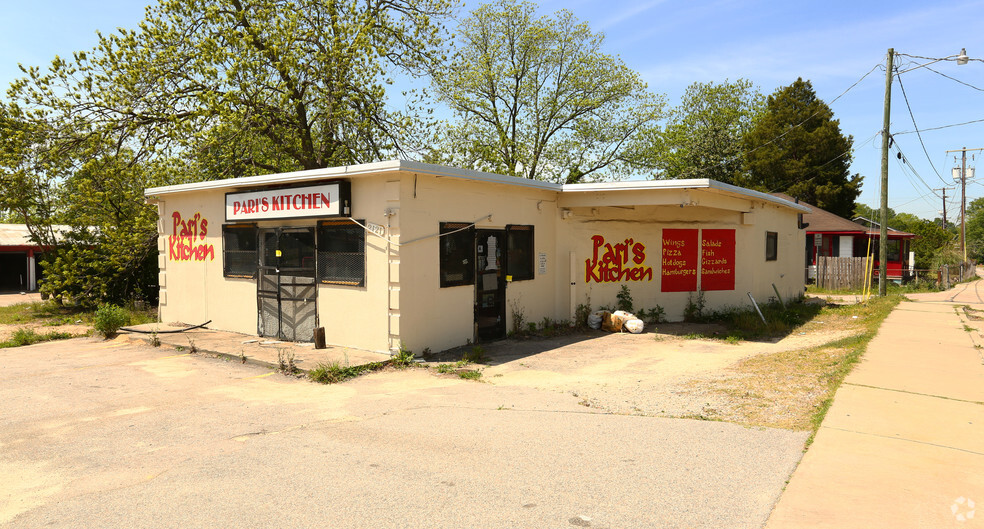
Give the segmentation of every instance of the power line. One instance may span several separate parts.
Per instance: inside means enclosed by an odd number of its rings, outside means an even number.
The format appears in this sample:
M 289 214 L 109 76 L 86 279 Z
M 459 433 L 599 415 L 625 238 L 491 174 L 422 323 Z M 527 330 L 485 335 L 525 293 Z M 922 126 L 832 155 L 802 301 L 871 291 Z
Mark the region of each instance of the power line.
M 938 130 L 960 126 L 984 122 L 984 118 L 980 119 L 964 122 L 922 129 L 923 132 L 929 131 Z M 892 135 L 899 135 L 910 134 L 918 131 L 912 130 L 914 131 L 906 131 L 896 132 Z
M 714 165 L 721 166 L 735 162 L 742 157 L 775 143 L 787 135 L 794 130 L 802 126 L 811 119 L 821 113 L 824 110 L 821 108 L 803 120 L 769 141 L 758 146 L 750 150 L 729 158 L 722 160 Z M 848 93 L 872 73 L 883 66 L 879 64 L 877 64 L 826 105 L 828 107 Z M 685 177 L 706 170 L 695 168 L 679 175 Z M 843 156 L 851 152 L 852 148 L 824 164 L 824 166 Z
M 926 69 L 941 76 L 971 88 L 975 90 L 984 92 L 984 89 L 978 87 L 963 81 L 955 78 L 933 69 L 926 66 Z
M 941 181 L 946 185 L 946 182 L 939 173 L 934 164 L 922 139 L 921 134 L 915 120 L 914 115 L 901 79 L 901 75 L 899 75 L 898 80 L 901 91 L 916 133 L 923 151 L 933 170 Z

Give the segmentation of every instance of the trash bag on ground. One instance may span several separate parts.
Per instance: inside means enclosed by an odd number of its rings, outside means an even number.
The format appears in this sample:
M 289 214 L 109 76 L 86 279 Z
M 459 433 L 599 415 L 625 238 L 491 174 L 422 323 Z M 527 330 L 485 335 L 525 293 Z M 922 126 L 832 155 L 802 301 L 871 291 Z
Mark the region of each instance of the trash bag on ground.
M 624 325 L 624 329 L 634 334 L 639 334 L 643 332 L 644 326 L 644 322 L 639 319 L 631 319 L 626 321 Z
M 622 332 L 624 324 L 629 319 L 614 312 L 613 314 L 608 314 L 603 318 L 602 325 L 602 330 L 610 332 Z
M 592 329 L 597 330 L 601 328 L 604 315 L 609 311 L 598 310 L 588 315 L 587 320 L 587 325 Z

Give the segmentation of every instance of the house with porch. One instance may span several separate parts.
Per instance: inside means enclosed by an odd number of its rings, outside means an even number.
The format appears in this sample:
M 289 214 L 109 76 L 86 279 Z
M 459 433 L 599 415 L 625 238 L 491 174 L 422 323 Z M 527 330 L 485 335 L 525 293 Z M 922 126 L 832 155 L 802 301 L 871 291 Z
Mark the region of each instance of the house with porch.
M 880 225 L 876 222 L 859 217 L 855 220 L 849 220 L 782 193 L 772 193 L 777 197 L 797 203 L 811 210 L 801 215 L 806 234 L 805 253 L 809 279 L 815 279 L 817 262 L 819 257 L 865 257 L 870 252 L 874 257 L 874 277 L 877 277 L 879 266 L 879 251 Z M 914 272 L 914 264 L 910 258 L 911 242 L 917 235 L 888 227 L 887 277 L 891 280 L 903 280 L 909 278 Z

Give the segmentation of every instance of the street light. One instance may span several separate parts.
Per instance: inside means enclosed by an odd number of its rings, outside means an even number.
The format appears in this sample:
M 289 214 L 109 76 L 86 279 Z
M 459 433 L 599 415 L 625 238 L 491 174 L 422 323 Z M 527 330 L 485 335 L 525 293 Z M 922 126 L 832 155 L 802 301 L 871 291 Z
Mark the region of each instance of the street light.
M 890 120 L 891 90 L 893 75 L 894 48 L 888 48 L 883 123 L 883 136 L 881 170 L 881 191 L 879 257 L 879 295 L 884 297 L 887 293 L 887 271 L 888 239 L 887 230 L 888 202 L 888 161 L 890 134 L 889 130 Z M 966 48 L 962 48 L 960 53 L 921 64 L 897 73 L 902 74 L 938 62 L 955 58 L 958 65 L 966 65 L 970 59 L 966 53 Z

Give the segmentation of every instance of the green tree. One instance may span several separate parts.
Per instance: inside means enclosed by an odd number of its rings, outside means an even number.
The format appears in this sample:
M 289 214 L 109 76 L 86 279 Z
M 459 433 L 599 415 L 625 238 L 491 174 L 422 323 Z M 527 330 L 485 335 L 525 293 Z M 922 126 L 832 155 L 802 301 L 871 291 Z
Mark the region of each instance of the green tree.
M 339 2 L 332 0 L 163 0 L 150 8 L 139 28 L 100 36 L 94 50 L 75 53 L 71 61 L 56 57 L 48 68 L 22 67 L 27 77 L 13 83 L 9 95 L 18 103 L 3 109 L 0 172 L 4 187 L 0 210 L 17 211 L 40 227 L 62 219 L 73 227 L 46 266 L 45 291 L 92 305 L 99 301 L 119 302 L 135 295 L 151 296 L 156 288 L 156 210 L 143 202 L 142 189 L 156 185 L 373 161 L 399 154 L 408 135 L 420 126 L 415 113 L 393 111 L 386 106 L 386 89 L 395 74 L 420 74 L 430 71 L 443 34 L 439 19 L 451 11 L 451 0 L 374 0 Z
M 638 147 L 636 161 L 640 166 L 656 170 L 660 178 L 708 178 L 733 184 L 738 181 L 742 170 L 741 141 L 751 128 L 753 121 L 763 109 L 765 99 L 749 80 L 739 79 L 733 82 L 695 82 L 688 87 L 679 105 L 671 110 L 664 130 L 650 129 L 645 136 L 645 142 Z
M 800 79 L 792 84 L 778 89 L 767 98 L 765 109 L 743 141 L 746 173 L 738 183 L 743 186 L 770 192 L 784 192 L 840 216 L 849 217 L 854 209 L 856 199 L 859 195 L 862 178 L 859 174 L 850 175 L 853 138 L 842 134 L 839 125 L 828 105 L 817 97 L 810 82 Z
M 59 219 L 59 205 L 60 181 L 71 169 L 71 164 L 52 141 L 54 133 L 44 120 L 33 119 L 25 114 L 20 107 L 14 104 L 0 104 L 0 190 L 0 211 L 5 212 L 4 217 L 11 222 L 26 224 L 32 237 L 39 244 L 50 247 L 58 243 L 53 226 Z
M 413 116 L 386 108 L 386 88 L 395 72 L 423 73 L 432 63 L 442 32 L 438 19 L 450 11 L 450 0 L 376 0 L 339 2 L 332 0 L 164 0 L 149 9 L 138 29 L 100 36 L 98 45 L 90 52 L 76 53 L 72 62 L 56 58 L 47 73 L 38 68 L 25 69 L 28 77 L 12 86 L 14 96 L 67 122 L 80 122 L 84 136 L 98 134 L 133 147 L 137 159 L 172 148 L 172 154 L 201 161 L 204 178 L 307 169 L 377 160 L 397 154 L 406 135 L 416 125 Z
M 966 244 L 968 259 L 978 263 L 984 263 L 984 198 L 978 198 L 971 201 L 966 207 Z
M 663 98 L 649 93 L 638 74 L 629 69 L 620 59 L 602 52 L 604 37 L 576 19 L 572 13 L 563 9 L 552 16 L 536 17 L 534 3 L 515 0 L 500 0 L 480 6 L 458 25 L 450 60 L 432 73 L 433 84 L 438 98 L 452 109 L 456 119 L 441 137 L 440 152 L 429 152 L 424 159 L 534 179 L 570 182 L 618 175 L 630 168 L 622 153 L 642 127 L 652 126 L 663 112 Z

